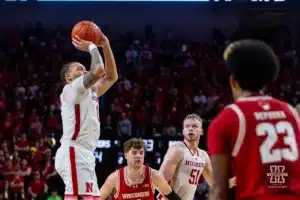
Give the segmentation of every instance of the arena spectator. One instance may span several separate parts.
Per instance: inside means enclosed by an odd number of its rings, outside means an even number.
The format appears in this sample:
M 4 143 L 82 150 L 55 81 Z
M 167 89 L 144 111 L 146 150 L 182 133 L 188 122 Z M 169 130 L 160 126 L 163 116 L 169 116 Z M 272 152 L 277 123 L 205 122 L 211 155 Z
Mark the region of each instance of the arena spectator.
M 131 121 L 127 118 L 126 113 L 123 112 L 122 114 L 122 118 L 121 119 L 118 123 L 118 129 L 117 129 L 119 137 L 120 136 L 132 136 L 132 126 Z
M 52 190 L 51 193 L 47 198 L 47 200 L 62 200 L 62 197 L 59 195 L 58 194 L 57 190 Z
M 11 199 L 16 200 L 20 200 L 25 198 L 24 193 L 24 182 L 23 178 L 20 173 L 20 171 L 16 172 L 16 173 L 14 177 L 10 183 L 11 195 Z
M 47 187 L 45 180 L 40 177 L 40 173 L 39 172 L 35 172 L 34 175 L 34 180 L 31 181 L 29 185 L 28 190 L 29 198 L 42 198 L 44 196 L 48 189 L 48 185 Z

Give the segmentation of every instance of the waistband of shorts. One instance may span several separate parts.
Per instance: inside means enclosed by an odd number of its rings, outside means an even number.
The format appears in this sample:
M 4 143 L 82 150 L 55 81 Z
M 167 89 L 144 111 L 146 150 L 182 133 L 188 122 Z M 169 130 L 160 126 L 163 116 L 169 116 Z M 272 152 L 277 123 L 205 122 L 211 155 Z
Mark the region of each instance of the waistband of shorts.
M 76 147 L 84 150 L 93 152 L 93 150 L 89 147 L 86 145 L 79 143 L 75 141 L 61 141 L 61 146 L 66 147 L 71 147 L 69 146 L 74 147 Z

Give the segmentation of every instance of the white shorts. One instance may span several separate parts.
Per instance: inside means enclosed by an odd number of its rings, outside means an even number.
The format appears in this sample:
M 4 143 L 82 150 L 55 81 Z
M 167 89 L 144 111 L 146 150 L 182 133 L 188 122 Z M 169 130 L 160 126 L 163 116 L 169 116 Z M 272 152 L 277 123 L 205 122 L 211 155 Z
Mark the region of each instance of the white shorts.
M 57 151 L 55 158 L 55 168 L 57 172 L 62 178 L 64 182 L 65 186 L 65 197 L 68 197 L 68 199 L 74 199 L 80 196 L 86 199 L 96 199 L 100 197 L 100 193 L 97 182 L 97 177 L 95 171 L 95 158 L 93 152 L 78 146 L 61 146 Z

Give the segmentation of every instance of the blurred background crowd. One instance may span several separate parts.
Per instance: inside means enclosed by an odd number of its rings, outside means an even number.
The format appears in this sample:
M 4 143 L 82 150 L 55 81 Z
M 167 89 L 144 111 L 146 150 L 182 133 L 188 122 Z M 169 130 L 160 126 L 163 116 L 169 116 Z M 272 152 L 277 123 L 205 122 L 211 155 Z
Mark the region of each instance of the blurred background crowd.
M 120 35 L 114 35 L 111 27 L 107 23 L 101 30 L 107 35 L 111 42 L 117 62 L 120 78 L 113 88 L 100 99 L 101 131 L 101 139 L 124 138 L 136 136 L 146 138 L 181 139 L 181 127 L 184 116 L 190 113 L 198 113 L 203 119 L 205 128 L 210 121 L 224 106 L 232 101 L 231 95 L 228 83 L 228 71 L 222 60 L 222 53 L 228 43 L 239 38 L 252 37 L 263 39 L 273 47 L 280 59 L 282 67 L 278 81 L 267 89 L 267 93 L 294 105 L 300 101 L 300 81 L 298 77 L 300 70 L 298 61 L 299 53 L 299 46 L 292 36 L 291 29 L 285 24 L 260 27 L 256 29 L 247 30 L 236 28 L 233 34 L 227 35 L 217 28 L 210 30 L 211 36 L 207 41 L 203 42 L 192 41 L 188 38 L 176 36 L 172 29 L 164 29 L 162 34 L 158 37 L 150 24 L 144 28 L 144 34 L 135 34 L 135 32 L 125 32 Z M 63 86 L 60 80 L 60 70 L 63 64 L 72 60 L 77 60 L 89 67 L 89 55 L 75 50 L 70 41 L 70 34 L 71 26 L 59 25 L 51 29 L 41 22 L 33 22 L 25 28 L 11 31 L 3 32 L 0 41 L 0 181 L 0 199 L 61 199 L 64 185 L 55 171 L 53 158 L 57 149 L 62 132 L 59 95 Z M 207 198 L 207 184 L 200 182 L 195 198 L 199 200 Z M 99 187 L 113 168 L 104 168 L 98 165 Z M 205 137 L 201 141 L 201 148 L 206 148 Z M 113 161 L 111 165 L 115 169 L 120 163 Z M 149 158 L 147 162 L 157 168 Z

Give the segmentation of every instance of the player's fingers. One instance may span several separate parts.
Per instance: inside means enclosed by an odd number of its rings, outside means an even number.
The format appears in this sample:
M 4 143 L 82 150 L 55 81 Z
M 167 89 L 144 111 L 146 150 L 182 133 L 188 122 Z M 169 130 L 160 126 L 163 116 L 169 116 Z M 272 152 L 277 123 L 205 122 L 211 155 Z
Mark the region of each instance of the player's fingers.
M 78 42 L 79 42 L 79 43 L 83 41 L 80 37 L 79 39 L 79 36 L 76 35 L 73 39 Z
M 74 45 L 81 46 L 81 42 L 78 41 L 74 39 L 72 42 Z
M 73 40 L 72 43 L 78 45 L 76 46 L 81 46 L 81 43 L 75 40 Z
M 76 34 L 75 38 L 77 41 L 82 42 L 84 40 L 82 39 L 77 35 Z
M 77 42 L 72 42 L 72 43 L 77 49 L 81 49 L 81 46 L 76 43 Z

